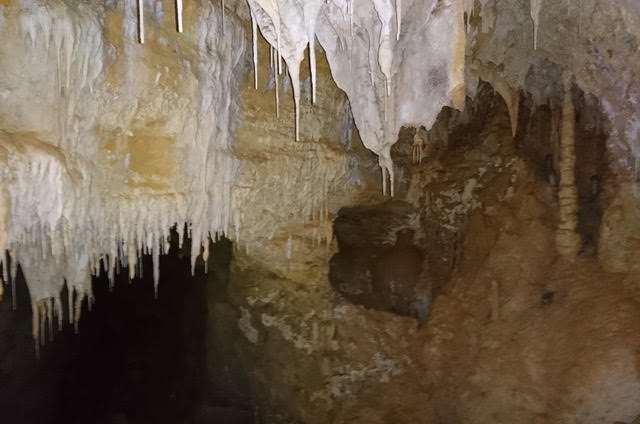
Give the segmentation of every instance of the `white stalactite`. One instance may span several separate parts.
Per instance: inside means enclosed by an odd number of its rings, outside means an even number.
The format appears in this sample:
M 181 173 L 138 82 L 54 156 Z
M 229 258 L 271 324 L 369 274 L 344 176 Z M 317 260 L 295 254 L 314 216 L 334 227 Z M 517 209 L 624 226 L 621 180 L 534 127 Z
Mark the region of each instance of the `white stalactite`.
M 189 165 L 175 180 L 174 192 L 159 197 L 147 189 L 132 188 L 106 175 L 96 166 L 102 140 L 94 127 L 106 127 L 105 133 L 121 134 L 117 142 L 124 146 L 135 141 L 136 125 L 131 107 L 134 98 L 145 98 L 151 103 L 162 90 L 149 87 L 143 75 L 149 68 L 137 61 L 136 32 L 140 41 L 144 41 L 143 2 L 130 0 L 125 9 L 124 27 L 127 33 L 121 55 L 126 68 L 123 96 L 115 96 L 104 80 L 104 30 L 92 7 L 39 7 L 20 11 L 19 22 L 11 23 L 17 35 L 6 42 L 12 45 L 0 53 L 18 49 L 24 52 L 19 61 L 0 59 L 16 77 L 9 77 L 3 83 L 19 92 L 36 90 L 43 94 L 41 101 L 30 105 L 29 113 L 42 117 L 33 131 L 0 131 L 0 167 L 3 171 L 3 184 L 0 190 L 0 263 L 3 284 L 12 284 L 13 305 L 17 299 L 15 287 L 18 262 L 25 276 L 33 309 L 33 334 L 36 350 L 44 342 L 47 329 L 52 337 L 56 318 L 60 327 L 63 314 L 61 292 L 65 286 L 69 295 L 64 307 L 77 332 L 83 303 L 86 298 L 90 310 L 94 301 L 91 289 L 91 276 L 106 270 L 112 285 L 121 267 L 127 267 L 130 278 L 142 275 L 142 253 L 152 254 L 154 284 L 157 290 L 160 277 L 159 257 L 174 222 L 183 230 L 185 222 L 193 223 L 193 244 L 197 256 L 205 234 L 234 232 L 231 190 L 237 175 L 238 165 L 230 150 L 238 107 L 232 98 L 240 93 L 245 48 L 242 26 L 237 22 L 227 26 L 228 37 L 222 37 L 217 7 L 205 6 L 197 24 L 196 54 L 199 58 L 197 74 L 204 76 L 196 79 L 190 71 L 183 75 L 196 89 L 190 94 L 177 93 L 176 99 L 185 106 L 171 109 L 164 130 L 175 138 L 175 148 Z M 0 105 L 0 114 L 9 117 L 8 125 L 20 128 L 24 108 L 16 96 Z M 140 158 L 124 150 L 117 161 L 128 175 L 134 172 Z M 149 112 L 158 113 L 157 107 L 148 104 Z M 18 114 L 8 115 L 6 110 L 20 110 Z M 116 116 L 118 121 L 115 128 L 111 119 Z M 110 99 L 105 112 L 104 99 Z M 212 47 L 219 55 L 209 54 Z M 38 139 L 45 133 L 47 140 Z M 176 14 L 182 5 L 176 4 Z
M 187 230 L 191 238 L 191 270 L 210 234 L 239 233 L 238 212 L 231 199 L 239 164 L 231 154 L 236 106 L 232 96 L 239 94 L 242 78 L 238 76 L 245 50 L 241 26 L 231 18 L 226 25 L 227 36 L 221 36 L 225 13 L 207 2 L 193 25 L 200 62 L 196 74 L 203 77 L 188 82 L 191 94 L 186 94 L 184 111 L 167 117 L 166 132 L 173 135 L 182 160 L 191 165 L 182 169 L 173 192 L 165 196 L 120 186 L 96 172 L 96 128 L 104 124 L 103 115 L 119 116 L 118 126 L 106 127 L 122 145 L 135 141 L 141 131 L 130 110 L 135 98 L 147 96 L 150 89 L 145 83 L 148 65 L 139 63 L 139 51 L 135 44 L 137 3 L 137 27 L 139 43 L 144 43 L 144 1 L 138 0 L 126 6 L 124 24 L 127 36 L 123 48 L 126 88 L 121 99 L 112 97 L 104 81 L 104 30 L 90 8 L 36 8 L 23 11 L 18 35 L 9 41 L 18 43 L 29 73 L 7 83 L 29 91 L 34 83 L 43 94 L 42 105 L 32 105 L 39 111 L 60 111 L 53 119 L 43 112 L 42 133 L 52 134 L 48 141 L 0 132 L 0 163 L 9 176 L 0 191 L 0 243 L 12 256 L 2 261 L 4 283 L 15 285 L 18 262 L 24 270 L 34 310 L 33 333 L 36 346 L 42 344 L 47 325 L 62 317 L 60 293 L 65 284 L 70 295 L 67 309 L 77 331 L 83 300 L 90 308 L 94 301 L 91 289 L 91 274 L 99 274 L 103 265 L 112 282 L 119 267 L 128 267 L 130 279 L 143 275 L 142 254 L 152 254 L 155 292 L 160 278 L 159 256 L 174 222 L 178 227 L 180 246 Z M 379 156 L 384 192 L 394 193 L 394 174 L 390 151 L 403 125 L 431 127 L 443 105 L 462 107 L 456 96 L 464 83 L 464 27 L 462 0 L 450 0 L 450 6 L 432 15 L 435 0 L 345 0 L 329 2 L 323 0 L 248 0 L 254 22 L 254 86 L 258 81 L 257 28 L 271 45 L 276 91 L 276 109 L 279 114 L 279 78 L 286 64 L 293 88 L 296 111 L 296 139 L 300 139 L 300 65 L 308 48 L 311 69 L 312 101 L 317 101 L 315 41 L 323 47 L 336 84 L 347 93 L 364 145 Z M 401 24 L 403 11 L 428 17 L 428 25 Z M 135 173 L 137 157 L 131 152 L 117 160 L 128 174 Z M 328 218 L 326 199 L 318 198 L 313 210 L 305 214 Z M 21 114 L 6 112 L 17 105 L 11 97 L 0 103 L 0 111 L 11 120 Z M 182 1 L 176 1 L 178 31 L 182 30 Z M 113 100 L 109 111 L 102 111 L 105 97 Z M 113 193 L 99 191 L 106 181 Z M 325 196 L 329 189 L 326 177 L 321 189 Z M 211 47 L 220 54 L 210 55 Z
M 416 1 L 384 0 L 359 0 L 357 6 L 354 0 L 345 0 L 341 2 L 325 2 L 321 0 L 247 0 L 265 38 L 285 59 L 291 76 L 296 108 L 296 139 L 299 138 L 299 96 L 297 67 L 302 59 L 302 51 L 316 36 L 326 53 L 330 68 L 338 86 L 346 92 L 352 105 L 355 120 L 365 146 L 381 157 L 380 164 L 385 178 L 393 186 L 393 166 L 389 152 L 401 126 L 408 125 L 431 127 L 441 107 L 446 104 L 462 108 L 464 100 L 464 54 L 465 33 L 464 28 L 464 0 L 452 0 L 450 7 L 437 14 L 432 14 L 437 0 Z M 402 27 L 402 10 L 410 10 L 428 17 L 428 25 Z M 418 75 L 408 70 L 444 65 L 439 74 L 447 75 L 445 79 L 432 82 L 429 72 L 422 72 Z M 355 28 L 363 32 L 364 40 L 368 40 L 369 45 L 362 45 L 353 35 Z M 402 29 L 412 34 L 401 41 L 399 35 Z M 378 91 L 376 80 L 384 80 L 384 89 Z M 372 28 L 380 28 L 379 32 L 372 32 Z M 400 98 L 404 99 L 402 105 L 396 101 Z M 429 93 L 426 97 L 415 93 Z M 412 51 L 405 56 L 404 51 Z
M 396 41 L 399 41 L 402 23 L 402 0 L 396 0 L 396 23 L 397 27 L 396 36 Z
M 538 49 L 537 48 L 538 29 L 539 23 L 539 16 L 542 4 L 542 0 L 530 0 L 530 13 L 533 21 L 534 27 L 534 50 Z
M 280 108 L 279 87 L 279 76 L 278 72 L 275 72 L 274 79 L 275 77 L 275 91 L 276 111 L 276 117 L 279 118 L 280 116 Z
M 139 43 L 144 44 L 145 37 L 144 30 L 144 17 L 143 0 L 139 0 L 137 1 L 138 13 L 138 33 Z
M 252 30 L 252 50 L 253 54 L 254 76 L 254 87 L 257 91 L 258 87 L 258 51 L 257 28 L 257 23 L 253 12 L 251 12 Z
M 176 0 L 176 7 L 177 25 L 177 29 L 179 33 L 183 33 L 183 0 Z

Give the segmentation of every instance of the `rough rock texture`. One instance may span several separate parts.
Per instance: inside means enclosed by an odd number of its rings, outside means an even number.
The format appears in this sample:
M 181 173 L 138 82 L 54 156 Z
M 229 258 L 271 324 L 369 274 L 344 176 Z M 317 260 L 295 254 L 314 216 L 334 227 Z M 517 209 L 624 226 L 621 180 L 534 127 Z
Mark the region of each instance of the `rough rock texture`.
M 611 183 L 607 186 L 606 201 L 607 205 L 602 218 L 600 241 L 598 245 L 599 258 L 604 267 L 611 272 L 628 274 L 628 283 L 631 287 L 636 289 L 640 288 L 638 281 L 640 270 L 640 263 L 638 259 L 638 234 L 640 234 L 638 210 L 638 203 L 639 195 L 637 183 L 630 181 L 629 175 L 624 173 L 613 176 Z
M 425 244 L 417 210 L 407 202 L 389 201 L 382 204 L 366 207 L 342 208 L 334 222 L 334 234 L 338 244 L 339 252 L 332 256 L 329 266 L 329 280 L 333 288 L 351 302 L 370 308 L 392 312 L 403 315 L 412 316 L 424 321 L 428 315 L 430 299 L 430 277 L 425 272 L 424 253 L 416 244 Z
M 90 294 L 89 272 L 123 267 L 134 274 L 139 253 L 152 249 L 156 261 L 171 226 L 190 224 L 192 265 L 209 233 L 224 232 L 234 239 L 234 259 L 223 301 L 210 301 L 209 372 L 238 397 L 249 396 L 266 422 L 344 423 L 489 422 L 629 422 L 640 412 L 638 262 L 638 192 L 637 188 L 640 6 L 634 1 L 407 1 L 400 10 L 398 1 L 250 1 L 229 1 L 225 22 L 217 2 L 185 2 L 183 35 L 175 33 L 172 1 L 145 1 L 145 45 L 136 44 L 137 20 L 134 2 L 0 1 L 0 160 L 4 180 L 0 192 L 0 251 L 7 247 L 16 261 L 4 261 L 3 281 L 20 260 L 30 283 L 35 338 L 41 340 L 46 317 L 50 325 L 64 277 L 76 292 L 76 304 Z M 416 246 L 422 253 L 433 296 L 428 322 L 347 302 L 329 283 L 329 260 L 339 249 L 332 240 L 332 224 L 340 208 L 380 204 L 379 166 L 389 171 L 394 160 L 392 191 L 418 211 Z M 558 222 L 558 130 L 563 71 L 575 78 L 578 224 L 584 250 L 573 264 L 557 259 L 553 241 Z M 257 42 L 257 74 L 248 73 L 252 13 L 270 46 L 280 46 L 288 66 L 281 66 L 265 41 Z M 304 59 L 304 50 L 316 35 L 326 52 Z M 468 106 L 464 111 L 440 110 L 442 105 L 462 106 L 462 62 Z M 424 141 L 423 161 L 412 164 L 415 134 Z M 361 144 L 382 155 L 377 160 Z M 202 259 L 210 260 L 206 241 Z M 404 123 L 426 128 L 401 128 Z
M 640 11 L 637 3 L 625 0 L 602 2 L 595 0 L 583 0 L 579 2 L 549 1 L 541 2 L 538 23 L 537 49 L 533 51 L 534 41 L 534 23 L 530 14 L 532 2 L 525 0 L 514 0 L 506 3 L 495 0 L 483 0 L 473 12 L 467 50 L 467 92 L 472 95 L 478 78 L 490 82 L 501 95 L 509 107 L 512 118 L 517 115 L 517 91 L 523 88 L 530 92 L 538 105 L 546 103 L 550 97 L 558 96 L 562 89 L 560 74 L 555 66 L 574 73 L 576 82 L 580 89 L 599 98 L 611 124 L 610 155 L 617 164 L 635 170 L 635 153 L 637 149 L 639 81 L 637 70 L 640 57 L 638 50 Z
M 640 411 L 640 377 L 638 370 L 640 299 L 629 287 L 624 275 L 602 269 L 596 257 L 585 254 L 572 263 L 558 260 L 554 244 L 558 216 L 557 187 L 550 184 L 542 158 L 529 157 L 516 147 L 516 142 L 531 142 L 530 138 L 512 140 L 509 114 L 502 102 L 482 88 L 484 101 L 477 106 L 488 114 L 469 119 L 461 131 L 450 133 L 446 142 L 430 132 L 435 148 L 423 163 L 403 172 L 411 178 L 406 198 L 419 207 L 420 224 L 431 249 L 430 269 L 440 269 L 441 280 L 434 283 L 435 295 L 427 324 L 421 325 L 414 319 L 353 305 L 333 290 L 327 280 L 328 252 L 293 257 L 289 270 L 237 253 L 228 291 L 230 310 L 234 310 L 236 334 L 228 336 L 243 364 L 236 364 L 247 377 L 267 422 L 344 423 L 487 422 L 630 422 Z M 545 110 L 532 112 L 528 130 L 550 141 L 553 132 L 537 114 L 551 114 Z M 411 163 L 411 137 L 399 140 L 397 164 Z M 576 131 L 586 133 L 589 125 L 582 122 Z M 603 230 L 600 246 L 611 239 Z M 464 118 L 453 114 L 450 123 Z

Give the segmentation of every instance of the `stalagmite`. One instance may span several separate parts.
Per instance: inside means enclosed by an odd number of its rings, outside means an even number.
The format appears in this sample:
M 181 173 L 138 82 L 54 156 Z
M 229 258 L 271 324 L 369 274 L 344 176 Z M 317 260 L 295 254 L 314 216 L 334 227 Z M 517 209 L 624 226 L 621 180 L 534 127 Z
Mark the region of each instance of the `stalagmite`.
M 182 0 L 176 0 L 176 5 L 177 25 L 177 29 L 179 33 L 183 33 L 183 22 L 182 18 L 183 10 L 183 4 Z
M 559 178 L 558 200 L 559 206 L 559 217 L 558 228 L 556 232 L 556 248 L 561 255 L 568 257 L 576 256 L 580 248 L 580 237 L 576 230 L 578 221 L 578 200 L 575 176 L 575 162 L 576 158 L 574 146 L 575 140 L 575 110 L 572 98 L 571 87 L 571 75 L 564 75 L 564 91 L 562 105 L 562 113 L 560 137 Z

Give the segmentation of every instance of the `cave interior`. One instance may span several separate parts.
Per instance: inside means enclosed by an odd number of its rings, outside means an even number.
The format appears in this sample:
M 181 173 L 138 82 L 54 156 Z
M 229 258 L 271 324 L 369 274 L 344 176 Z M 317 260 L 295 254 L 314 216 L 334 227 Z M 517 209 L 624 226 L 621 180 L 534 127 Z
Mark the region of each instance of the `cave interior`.
M 457 423 L 640 423 L 640 5 L 634 0 L 403 0 L 126 0 L 0 0 L 0 423 L 196 424 Z

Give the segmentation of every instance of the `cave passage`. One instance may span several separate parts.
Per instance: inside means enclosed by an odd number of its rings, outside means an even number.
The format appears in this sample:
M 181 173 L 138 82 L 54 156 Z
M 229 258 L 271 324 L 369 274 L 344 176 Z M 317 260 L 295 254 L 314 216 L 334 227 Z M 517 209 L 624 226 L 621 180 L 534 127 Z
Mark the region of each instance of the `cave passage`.
M 144 275 L 130 282 L 126 268 L 116 275 L 112 293 L 106 273 L 92 279 L 95 301 L 90 312 L 84 304 L 78 335 L 74 334 L 73 326 L 65 323 L 62 331 L 54 330 L 54 339 L 41 347 L 41 358 L 37 361 L 31 335 L 31 309 L 27 287 L 20 271 L 17 278 L 18 309 L 12 312 L 10 298 L 0 303 L 0 408 L 4 423 L 110 423 L 182 423 L 203 422 L 197 418 L 206 403 L 210 419 L 216 403 L 227 408 L 235 406 L 218 391 L 214 400 L 208 395 L 206 365 L 207 294 L 223 293 L 231 254 L 229 240 L 223 240 L 213 244 L 208 274 L 204 274 L 202 260 L 197 264 L 195 277 L 191 275 L 188 255 L 183 256 L 174 248 L 160 260 L 161 278 L 158 300 L 154 296 L 151 256 L 144 256 Z M 241 422 L 249 413 L 242 404 L 232 422 Z M 227 422 L 220 418 L 214 422 Z

